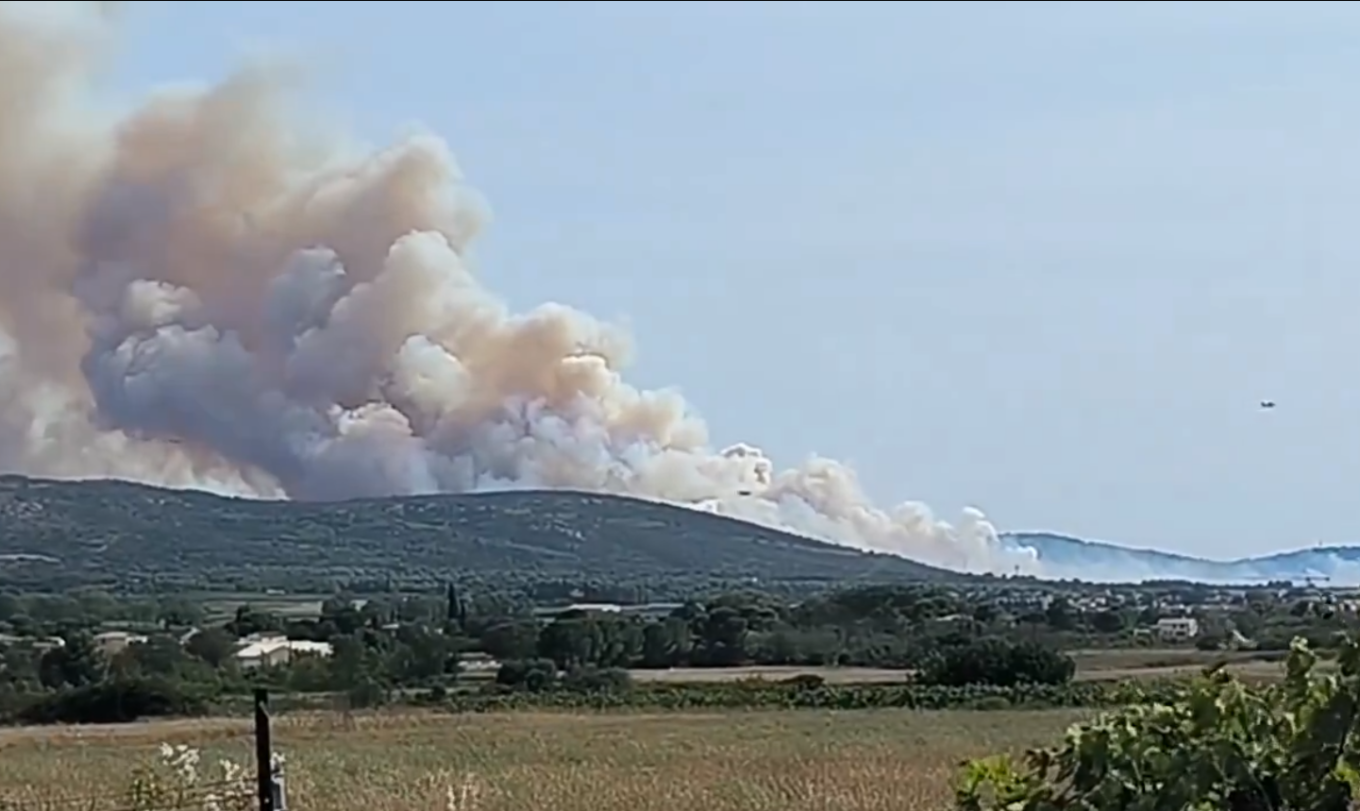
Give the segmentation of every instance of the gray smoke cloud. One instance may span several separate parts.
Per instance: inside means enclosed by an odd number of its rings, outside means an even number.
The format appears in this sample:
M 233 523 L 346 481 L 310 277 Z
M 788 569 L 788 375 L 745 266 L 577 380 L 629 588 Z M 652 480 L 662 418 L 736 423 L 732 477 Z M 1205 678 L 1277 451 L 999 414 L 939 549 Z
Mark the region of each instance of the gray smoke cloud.
M 610 491 L 691 505 L 862 548 L 892 552 L 963 571 L 1036 572 L 1033 555 L 1003 549 L 991 524 L 973 509 L 951 526 L 914 503 L 884 510 L 870 504 L 851 470 L 827 458 L 780 470 L 753 446 L 711 449 L 706 428 L 676 393 L 634 389 L 620 376 L 629 356 L 629 336 L 572 308 L 550 303 L 526 313 L 513 313 L 472 274 L 464 257 L 488 216 L 442 140 L 417 134 L 371 155 L 311 131 L 286 113 L 292 78 L 286 71 L 251 66 L 218 86 L 158 92 L 130 111 L 109 112 L 90 88 L 116 32 L 115 3 L 93 3 L 81 14 L 40 14 L 0 5 L 0 470 L 53 477 L 113 477 L 261 497 L 318 500 L 532 487 Z

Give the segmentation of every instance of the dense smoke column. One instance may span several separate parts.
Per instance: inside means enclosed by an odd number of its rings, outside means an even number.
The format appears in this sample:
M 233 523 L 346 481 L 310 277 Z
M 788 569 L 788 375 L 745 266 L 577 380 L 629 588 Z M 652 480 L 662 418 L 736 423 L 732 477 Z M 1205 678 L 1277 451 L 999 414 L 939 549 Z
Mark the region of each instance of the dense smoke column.
M 702 507 L 850 545 L 895 552 L 958 569 L 1009 572 L 1033 560 L 1003 551 L 989 522 L 972 510 L 953 528 L 915 504 L 882 511 L 869 503 L 850 469 L 825 458 L 780 471 L 754 447 L 711 450 L 705 426 L 675 393 L 636 390 L 620 377 L 630 352 L 627 335 L 569 307 L 549 303 L 525 314 L 512 313 L 468 270 L 464 252 L 486 222 L 485 209 L 441 140 L 417 135 L 374 154 L 360 152 L 332 133 L 316 133 L 287 116 L 288 73 L 251 67 L 216 87 L 160 92 L 126 114 L 107 116 L 87 91 L 113 24 L 104 3 L 85 17 L 25 19 L 11 6 L 0 11 L 0 326 L 8 342 L 0 347 L 0 468 L 38 475 L 123 477 L 156 483 L 307 500 L 537 487 L 614 491 Z

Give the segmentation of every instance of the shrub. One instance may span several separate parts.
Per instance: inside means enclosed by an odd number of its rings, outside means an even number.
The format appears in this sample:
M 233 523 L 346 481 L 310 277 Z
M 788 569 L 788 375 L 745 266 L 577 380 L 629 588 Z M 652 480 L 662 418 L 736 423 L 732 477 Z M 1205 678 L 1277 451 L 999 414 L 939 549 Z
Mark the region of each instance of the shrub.
M 625 692 L 633 686 L 631 676 L 627 670 L 620 668 L 597 668 L 588 666 L 571 670 L 562 681 L 561 686 L 569 690 L 579 692 Z
M 187 694 L 176 684 L 161 679 L 121 678 L 63 690 L 45 696 L 15 713 L 18 721 L 30 724 L 50 724 L 125 723 L 148 717 L 197 715 L 206 711 L 206 704 L 200 697 Z
M 974 761 L 966 767 L 955 799 L 959 811 L 1153 811 L 1160 809 L 1247 811 L 1348 811 L 1360 790 L 1360 747 L 1353 738 L 1360 729 L 1360 643 L 1348 639 L 1339 654 L 1340 674 L 1315 676 L 1316 658 L 1302 639 L 1295 639 L 1287 663 L 1283 683 L 1253 690 L 1216 666 L 1196 680 L 1185 695 L 1171 702 L 1143 702 L 1070 729 L 1062 746 L 1029 752 L 1020 764 L 1005 756 Z
M 808 690 L 821 688 L 825 685 L 825 680 L 823 676 L 811 673 L 797 674 L 782 681 L 779 683 L 798 689 Z
M 1208 652 L 1213 651 L 1217 651 L 1223 647 L 1225 640 L 1223 636 L 1212 634 L 1203 634 L 1194 639 L 1194 644 L 1197 650 Z
M 959 646 L 946 647 L 929 658 L 917 675 L 917 682 L 928 685 L 961 686 L 972 684 L 987 684 L 1005 686 L 1027 683 L 1058 685 L 1068 683 L 1075 673 L 1075 662 L 1064 654 L 1031 642 L 1014 643 L 999 639 L 983 639 Z
M 387 689 L 379 682 L 370 676 L 364 676 L 345 692 L 348 709 L 365 709 L 379 707 L 387 702 L 389 695 Z
M 549 689 L 556 683 L 557 671 L 555 663 L 546 659 L 531 659 L 527 660 L 513 660 L 502 663 L 497 672 L 495 680 L 498 685 L 535 692 Z

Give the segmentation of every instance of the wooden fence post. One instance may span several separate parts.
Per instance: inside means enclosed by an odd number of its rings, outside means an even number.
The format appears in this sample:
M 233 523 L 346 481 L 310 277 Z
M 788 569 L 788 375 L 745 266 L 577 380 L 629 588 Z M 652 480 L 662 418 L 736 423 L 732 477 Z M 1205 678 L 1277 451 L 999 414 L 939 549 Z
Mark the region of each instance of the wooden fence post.
M 264 688 L 256 688 L 254 692 L 254 730 L 256 749 L 257 771 L 257 787 L 259 807 L 260 811 L 279 811 L 275 806 L 275 796 L 270 718 L 268 710 L 268 691 Z

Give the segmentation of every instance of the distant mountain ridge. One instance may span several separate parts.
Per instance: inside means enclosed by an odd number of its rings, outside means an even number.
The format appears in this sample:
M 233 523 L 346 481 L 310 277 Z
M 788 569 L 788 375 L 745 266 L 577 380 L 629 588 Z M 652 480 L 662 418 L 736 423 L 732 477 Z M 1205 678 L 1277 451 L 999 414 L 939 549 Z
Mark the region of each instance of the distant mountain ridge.
M 1360 585 L 1360 546 L 1323 546 L 1227 560 L 1216 560 L 1157 550 L 1132 548 L 1108 542 L 1087 540 L 1050 532 L 1005 532 L 1000 535 L 1003 544 L 1012 548 L 1029 547 L 1035 551 L 1046 576 L 1092 580 L 1133 581 L 1152 579 L 1180 579 L 1214 583 L 1317 579 L 1336 585 Z
M 0 474 L 0 587 L 74 587 L 93 584 L 243 582 L 288 588 L 303 580 L 349 581 L 355 579 L 439 582 L 450 576 L 471 574 L 502 579 L 523 576 L 632 580 L 702 575 L 736 578 L 976 582 L 976 578 L 887 554 L 873 554 L 700 510 L 606 494 L 560 490 L 424 496 L 318 503 L 229 498 L 200 491 L 167 489 L 117 480 L 56 481 Z
M 972 582 L 980 579 L 890 554 L 872 554 L 701 510 L 613 495 L 567 491 L 530 491 L 376 499 L 327 504 L 227 498 L 195 490 L 173 490 L 114 480 L 57 481 L 0 474 L 0 586 L 73 587 L 98 583 L 268 581 L 284 585 L 302 578 L 389 577 L 435 581 L 461 571 L 501 577 L 534 572 L 541 576 L 639 578 L 707 574 L 741 578 Z M 1326 577 L 1335 585 L 1360 584 L 1360 546 L 1330 546 L 1220 561 L 1045 532 L 1007 532 L 1000 535 L 1002 545 L 1035 550 L 1045 578 L 1119 582 L 1165 579 L 1242 583 Z

